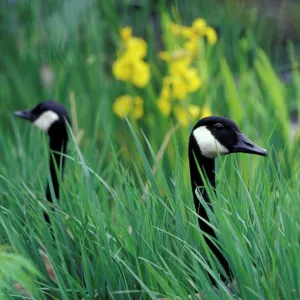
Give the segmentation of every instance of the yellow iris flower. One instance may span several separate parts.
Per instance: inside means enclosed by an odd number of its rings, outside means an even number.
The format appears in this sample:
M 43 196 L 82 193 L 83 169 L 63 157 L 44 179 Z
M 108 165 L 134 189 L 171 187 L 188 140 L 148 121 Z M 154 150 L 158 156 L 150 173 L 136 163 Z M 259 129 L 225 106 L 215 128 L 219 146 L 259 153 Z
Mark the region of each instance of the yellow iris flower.
M 192 24 L 192 29 L 194 33 L 198 36 L 200 36 L 204 34 L 205 32 L 205 30 L 207 26 L 207 24 L 205 20 L 201 18 L 199 18 L 195 20 Z
M 119 56 L 114 62 L 112 68 L 113 75 L 120 81 L 129 82 L 136 86 L 140 88 L 145 87 L 148 83 L 150 79 L 150 68 L 148 63 L 143 60 L 147 54 L 147 44 L 143 39 L 134 37 L 132 35 L 132 31 L 131 27 L 122 28 L 120 33 L 123 43 L 121 51 L 119 52 Z
M 192 39 L 190 39 L 184 43 L 183 47 L 193 56 L 195 56 L 197 52 L 198 48 L 198 39 L 194 38 Z
M 120 35 L 123 41 L 125 41 L 129 39 L 130 37 L 131 39 L 132 33 L 132 28 L 128 26 L 123 28 L 120 31 Z
M 160 97 L 157 103 L 158 107 L 163 115 L 165 116 L 169 116 L 171 112 L 171 102 L 169 98 L 166 98 Z
M 181 26 L 179 24 L 173 23 L 172 22 L 169 24 L 171 31 L 171 33 L 176 37 L 180 35 L 181 33 Z
M 176 59 L 170 62 L 169 67 L 169 72 L 171 76 L 184 76 L 189 66 L 190 62 L 190 58 L 188 57 L 182 57 L 184 58 Z
M 124 95 L 117 98 L 113 105 L 113 112 L 118 116 L 123 119 L 126 117 L 131 117 L 131 116 L 135 119 L 139 119 L 143 116 L 144 112 L 143 100 L 141 97 L 137 96 L 133 97 L 128 95 Z
M 200 87 L 202 82 L 197 72 L 196 68 L 190 68 L 186 71 L 185 76 L 185 77 L 187 84 L 188 92 L 193 92 L 197 91 Z
M 190 123 L 191 122 L 200 118 L 206 117 L 211 115 L 212 114 L 210 110 L 206 105 L 202 109 L 198 106 L 194 105 L 188 105 L 188 107 L 187 108 L 179 107 L 175 107 L 174 110 L 174 114 L 177 120 L 182 126 L 187 127 Z
M 128 39 L 125 45 L 126 51 L 126 55 L 130 56 L 132 60 L 137 59 L 143 59 L 146 57 L 147 51 L 147 44 L 144 40 L 140 38 L 133 37 L 129 39 Z
M 132 62 L 125 57 L 123 56 L 122 56 L 113 62 L 113 73 L 115 77 L 119 80 L 124 81 L 129 81 L 131 77 L 132 71 Z
M 138 60 L 133 64 L 131 80 L 134 85 L 141 88 L 145 86 L 146 86 L 150 79 L 150 72 L 149 65 L 145 62 L 142 60 Z
M 183 37 L 189 39 L 193 38 L 195 35 L 193 31 L 192 27 L 184 26 L 182 26 L 181 31 Z
M 215 45 L 217 41 L 217 34 L 214 28 L 210 27 L 208 27 L 205 32 L 205 34 L 207 38 L 209 44 L 211 45 Z
M 182 101 L 183 100 L 184 100 L 188 92 L 188 88 L 186 83 L 183 77 L 179 76 L 173 76 L 172 79 L 172 88 L 173 96 L 174 98 Z

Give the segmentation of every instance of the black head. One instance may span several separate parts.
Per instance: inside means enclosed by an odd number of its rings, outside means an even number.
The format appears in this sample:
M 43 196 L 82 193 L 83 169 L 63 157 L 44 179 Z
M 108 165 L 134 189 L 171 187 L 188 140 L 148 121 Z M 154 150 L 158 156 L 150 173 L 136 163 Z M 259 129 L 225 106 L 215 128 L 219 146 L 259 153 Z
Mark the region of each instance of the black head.
M 27 110 L 17 111 L 14 112 L 14 115 L 23 119 L 27 120 L 31 122 L 39 128 L 43 130 L 44 132 L 49 133 L 50 129 L 56 127 L 60 127 L 57 125 L 64 126 L 67 121 L 70 125 L 70 119 L 68 113 L 64 107 L 60 103 L 53 101 L 44 101 L 39 104 L 33 108 Z
M 236 123 L 229 119 L 224 117 L 211 116 L 206 118 L 201 119 L 194 127 L 191 134 L 190 138 L 190 142 L 193 141 L 200 149 L 202 155 L 208 158 L 216 158 L 219 154 L 222 155 L 241 152 L 263 156 L 267 156 L 267 151 L 264 149 L 256 145 L 244 135 L 241 132 L 239 128 Z

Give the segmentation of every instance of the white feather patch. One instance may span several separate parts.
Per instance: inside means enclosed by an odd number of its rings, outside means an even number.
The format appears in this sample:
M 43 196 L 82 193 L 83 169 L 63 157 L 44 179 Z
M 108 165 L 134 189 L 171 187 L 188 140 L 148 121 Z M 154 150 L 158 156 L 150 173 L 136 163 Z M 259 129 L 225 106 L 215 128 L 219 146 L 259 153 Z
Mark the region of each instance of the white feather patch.
M 58 114 L 50 110 L 43 113 L 34 121 L 34 125 L 35 125 L 42 130 L 47 133 L 52 124 L 59 119 L 59 118 Z
M 202 126 L 197 128 L 193 131 L 193 134 L 200 149 L 203 156 L 210 158 L 214 158 L 218 156 L 218 154 L 223 155 L 221 154 L 225 154 L 229 152 L 227 148 L 218 142 L 212 134 L 209 129 L 206 128 L 206 126 Z

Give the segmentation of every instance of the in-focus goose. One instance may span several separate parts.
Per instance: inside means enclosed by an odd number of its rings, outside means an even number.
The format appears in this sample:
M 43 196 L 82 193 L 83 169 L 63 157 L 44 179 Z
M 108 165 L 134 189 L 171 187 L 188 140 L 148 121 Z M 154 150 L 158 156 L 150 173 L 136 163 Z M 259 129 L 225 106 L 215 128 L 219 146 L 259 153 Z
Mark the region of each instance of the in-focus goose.
M 208 193 L 204 183 L 203 178 L 200 174 L 199 170 L 200 168 L 207 181 L 215 190 L 215 158 L 219 155 L 224 155 L 240 152 L 263 156 L 267 156 L 267 151 L 256 145 L 245 136 L 241 132 L 236 123 L 229 119 L 224 117 L 211 116 L 201 119 L 193 128 L 189 140 L 188 150 L 190 169 L 190 177 L 194 200 L 195 208 L 197 213 L 200 217 L 198 219 L 201 230 L 215 239 L 216 237 L 215 231 L 205 222 L 209 222 L 208 215 L 204 207 L 200 202 L 196 194 L 197 189 L 207 204 L 212 209 Z M 217 247 L 204 235 L 206 242 L 224 269 L 229 279 L 232 279 L 232 276 L 229 264 Z M 222 275 L 222 281 L 226 280 Z
M 49 163 L 50 173 L 54 195 L 51 192 L 51 183 L 47 183 L 46 194 L 47 201 L 53 202 L 52 194 L 57 200 L 59 197 L 59 184 L 58 175 L 55 168 L 55 165 L 63 171 L 65 159 L 64 154 L 66 153 L 68 140 L 67 123 L 71 124 L 69 116 L 65 108 L 60 103 L 53 101 L 45 101 L 30 109 L 19 111 L 15 111 L 14 115 L 31 122 L 46 133 L 50 139 L 50 161 Z M 50 223 L 49 215 L 44 212 L 45 220 Z

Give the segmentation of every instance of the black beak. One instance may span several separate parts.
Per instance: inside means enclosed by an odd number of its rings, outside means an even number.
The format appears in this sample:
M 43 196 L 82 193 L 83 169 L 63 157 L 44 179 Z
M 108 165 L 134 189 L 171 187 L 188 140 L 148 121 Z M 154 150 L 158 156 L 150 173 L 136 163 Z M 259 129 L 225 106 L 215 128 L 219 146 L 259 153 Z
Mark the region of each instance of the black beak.
M 17 111 L 14 112 L 14 116 L 19 117 L 26 120 L 32 121 L 32 116 L 31 109 L 27 110 Z
M 255 144 L 244 135 L 241 133 L 237 133 L 238 142 L 233 148 L 235 153 L 236 152 L 240 152 L 258 155 L 263 156 L 268 156 L 267 150 L 260 147 Z

